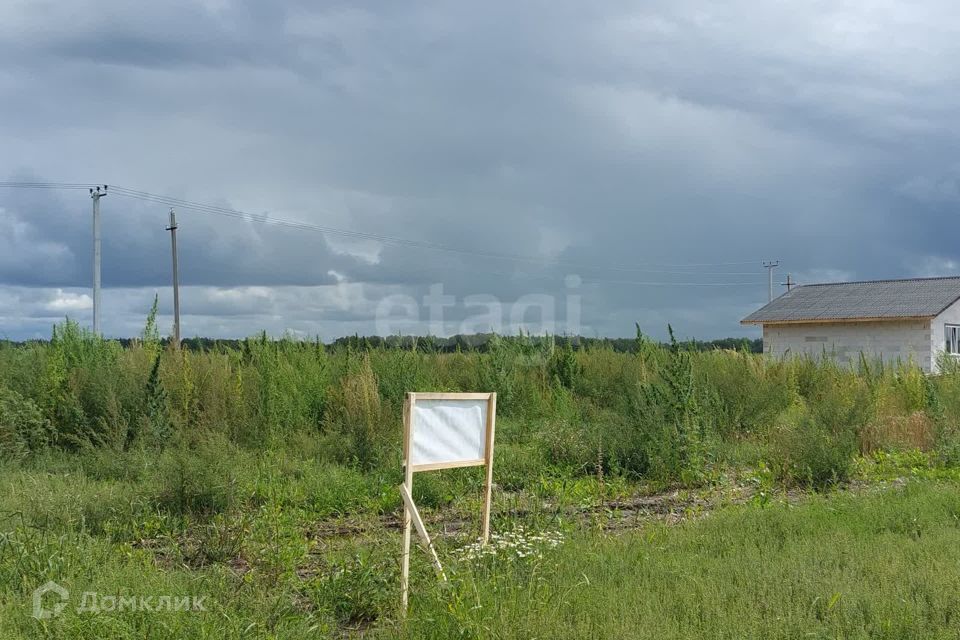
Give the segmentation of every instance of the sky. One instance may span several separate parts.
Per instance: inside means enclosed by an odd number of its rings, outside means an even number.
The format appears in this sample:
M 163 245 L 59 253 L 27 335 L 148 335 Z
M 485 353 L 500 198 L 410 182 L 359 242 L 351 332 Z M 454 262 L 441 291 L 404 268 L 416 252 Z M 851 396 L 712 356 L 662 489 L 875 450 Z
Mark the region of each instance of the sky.
M 960 5 L 946 0 L 769 2 L 678 0 L 631 2 L 326 2 L 7 0 L 0 9 L 0 181 L 108 184 L 116 189 L 103 199 L 102 324 L 108 336 L 136 336 L 156 295 L 164 332 L 172 327 L 171 257 L 167 205 L 122 195 L 120 187 L 241 211 L 238 217 L 177 208 L 183 336 L 242 337 L 259 332 L 331 339 L 355 333 L 449 334 L 495 330 L 630 337 L 635 327 L 662 339 L 670 322 L 680 337 L 759 336 L 738 321 L 768 300 L 764 260 L 777 259 L 776 294 L 788 272 L 797 283 L 957 274 L 960 264 L 955 221 L 960 211 Z M 66 316 L 90 325 L 92 266 L 91 200 L 85 190 L 0 188 L 0 338 L 43 338 Z

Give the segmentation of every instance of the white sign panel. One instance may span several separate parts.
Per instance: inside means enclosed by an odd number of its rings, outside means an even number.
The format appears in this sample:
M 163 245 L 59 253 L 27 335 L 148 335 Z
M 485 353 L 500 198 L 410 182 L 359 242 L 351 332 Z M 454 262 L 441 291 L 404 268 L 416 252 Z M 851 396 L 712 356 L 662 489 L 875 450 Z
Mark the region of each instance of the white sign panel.
M 415 466 L 463 462 L 482 463 L 485 456 L 485 440 L 488 406 L 488 399 L 449 399 L 437 400 L 417 399 L 413 407 L 411 431 L 411 464 Z

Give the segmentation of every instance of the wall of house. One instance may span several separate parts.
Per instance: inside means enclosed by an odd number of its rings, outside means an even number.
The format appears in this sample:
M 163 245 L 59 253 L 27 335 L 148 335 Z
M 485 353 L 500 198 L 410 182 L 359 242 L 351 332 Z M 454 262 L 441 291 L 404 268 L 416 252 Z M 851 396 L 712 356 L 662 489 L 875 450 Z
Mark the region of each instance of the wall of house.
M 810 355 L 818 357 L 824 354 L 842 364 L 854 366 L 859 362 L 861 351 L 870 359 L 880 359 L 889 364 L 911 361 L 929 372 L 933 366 L 932 353 L 934 341 L 931 336 L 931 320 L 895 320 L 895 321 L 777 324 L 765 324 L 763 328 L 764 352 L 774 357 L 788 357 L 792 355 Z M 942 343 L 943 329 L 941 323 L 940 334 Z M 960 317 L 960 305 L 955 311 Z
M 945 324 L 952 324 L 960 325 L 960 300 L 958 300 L 931 321 L 931 342 L 932 370 L 936 371 L 938 361 L 945 349 Z

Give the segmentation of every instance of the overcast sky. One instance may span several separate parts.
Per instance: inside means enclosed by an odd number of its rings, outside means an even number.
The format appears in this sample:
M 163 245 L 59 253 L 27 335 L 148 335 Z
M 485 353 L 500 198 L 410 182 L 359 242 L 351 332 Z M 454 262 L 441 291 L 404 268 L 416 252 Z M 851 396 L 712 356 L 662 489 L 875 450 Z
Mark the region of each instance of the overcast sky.
M 248 220 L 178 209 L 184 335 L 239 337 L 260 331 L 324 337 L 389 330 L 410 333 L 529 329 L 613 336 L 632 335 L 634 322 L 661 338 L 669 321 L 682 337 L 757 336 L 738 321 L 767 300 L 764 258 L 782 261 L 776 276 L 804 282 L 956 274 L 960 263 L 960 6 L 953 2 L 713 2 L 686 0 L 584 3 L 557 2 L 158 2 L 9 0 L 0 5 L 0 180 L 106 183 L 248 212 Z M 53 323 L 68 315 L 88 325 L 91 317 L 91 202 L 85 191 L 0 189 L 0 335 L 11 338 L 47 337 Z M 108 336 L 136 335 L 156 292 L 165 330 L 172 325 L 167 206 L 112 194 L 103 200 L 103 327 Z M 288 220 L 438 245 L 454 252 L 265 224 L 263 220 Z

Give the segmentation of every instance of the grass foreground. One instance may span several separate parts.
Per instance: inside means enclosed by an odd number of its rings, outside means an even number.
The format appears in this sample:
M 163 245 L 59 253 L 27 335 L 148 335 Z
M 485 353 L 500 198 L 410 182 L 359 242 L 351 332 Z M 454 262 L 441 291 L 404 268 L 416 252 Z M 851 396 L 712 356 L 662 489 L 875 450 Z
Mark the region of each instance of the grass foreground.
M 501 499 L 490 553 L 476 553 L 469 543 L 476 535 L 470 528 L 437 541 L 450 580 L 443 584 L 431 572 L 425 556 L 415 547 L 411 610 L 405 621 L 397 614 L 400 534 L 388 518 L 339 519 L 340 527 L 303 534 L 312 516 L 299 508 L 278 509 L 275 495 L 241 526 L 219 522 L 168 521 L 136 512 L 144 497 L 128 493 L 123 480 L 13 470 L 2 476 L 8 491 L 2 505 L 6 531 L 0 541 L 0 638 L 306 638 L 358 635 L 391 638 L 956 638 L 960 613 L 960 485 L 955 480 L 921 476 L 889 483 L 875 476 L 851 490 L 765 497 L 759 491 L 746 501 L 689 513 L 678 524 L 649 520 L 628 528 L 609 528 L 619 515 L 613 510 L 583 518 L 564 517 L 561 511 L 515 514 Z M 31 592 L 50 578 L 71 591 L 62 614 L 44 621 L 33 618 Z M 173 608 L 183 597 L 201 597 L 201 610 Z M 433 515 L 452 522 L 455 511 Z M 138 531 L 119 531 L 126 520 Z M 242 555 L 255 566 L 235 563 Z
M 579 533 L 555 551 L 526 566 L 485 568 L 457 580 L 450 593 L 438 589 L 416 599 L 411 621 L 396 635 L 414 638 L 892 638 L 957 638 L 960 612 L 960 488 L 953 483 L 922 482 L 863 496 L 844 494 L 812 498 L 799 505 L 745 506 L 731 508 L 707 518 L 673 527 L 662 525 L 623 535 Z

